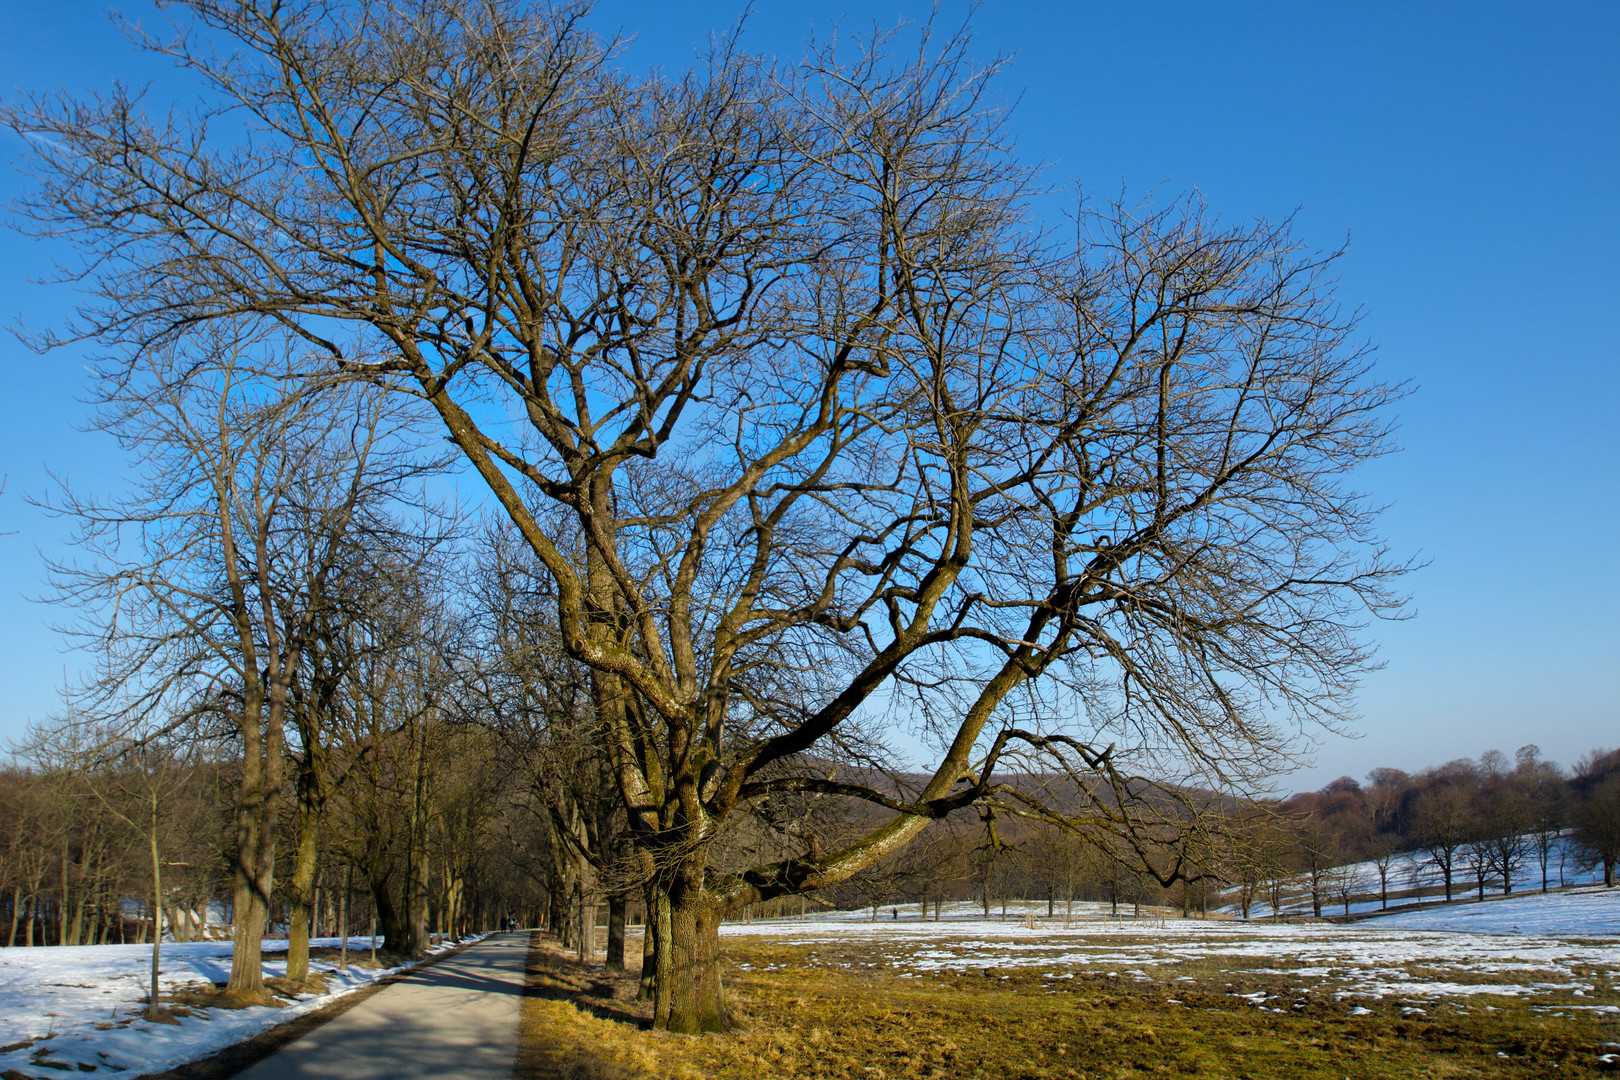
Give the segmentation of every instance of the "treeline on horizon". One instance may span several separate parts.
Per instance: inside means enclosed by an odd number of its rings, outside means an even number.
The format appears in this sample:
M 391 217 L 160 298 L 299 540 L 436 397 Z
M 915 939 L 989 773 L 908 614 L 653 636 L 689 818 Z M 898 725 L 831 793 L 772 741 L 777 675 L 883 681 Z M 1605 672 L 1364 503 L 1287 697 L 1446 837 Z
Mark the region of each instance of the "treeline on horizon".
M 1231 903 L 1247 918 L 1259 903 L 1272 918 L 1294 901 L 1319 916 L 1357 900 L 1423 898 L 1400 871 L 1401 860 L 1433 870 L 1445 896 L 1558 888 L 1572 871 L 1601 867 L 1611 887 L 1620 846 L 1620 750 L 1591 750 L 1566 771 L 1526 745 L 1511 760 L 1496 750 L 1411 773 L 1384 767 L 1280 800 L 1231 801 L 1198 843 L 1179 853 L 1197 867 L 1167 889 L 1083 829 L 1047 827 L 1033 820 L 960 815 L 929 830 L 920 842 L 821 897 L 784 899 L 741 914 L 743 918 L 791 915 L 824 908 L 870 908 L 874 918 L 914 905 L 937 918 L 944 903 L 974 900 L 989 916 L 1012 900 L 1046 900 L 1049 915 L 1078 901 L 1179 907 L 1185 913 Z M 493 929 L 509 918 L 550 928 L 569 946 L 594 956 L 600 907 L 606 907 L 608 961 L 623 968 L 626 928 L 642 918 L 636 889 L 616 884 L 612 864 L 588 865 L 570 827 L 592 833 L 600 824 L 562 813 L 556 783 L 586 781 L 590 772 L 536 746 L 518 747 L 513 728 L 418 724 L 365 737 L 325 763 L 332 781 L 316 849 L 301 844 L 296 812 L 285 813 L 273 925 L 296 925 L 300 908 L 313 937 L 380 933 L 392 955 L 417 952 L 438 935 Z M 152 933 L 153 883 L 148 851 L 155 842 L 162 855 L 162 927 L 178 942 L 229 932 L 206 921 L 209 910 L 231 917 L 232 798 L 243 762 L 227 754 L 204 759 L 122 757 L 91 765 L 37 750 L 0 771 L 0 929 L 5 946 L 145 943 Z M 801 822 L 826 836 L 861 825 L 859 808 L 834 801 L 800 809 Z M 740 820 L 725 846 L 729 862 L 747 866 L 772 840 L 762 818 Z M 536 759 L 548 765 L 537 774 L 520 766 Z

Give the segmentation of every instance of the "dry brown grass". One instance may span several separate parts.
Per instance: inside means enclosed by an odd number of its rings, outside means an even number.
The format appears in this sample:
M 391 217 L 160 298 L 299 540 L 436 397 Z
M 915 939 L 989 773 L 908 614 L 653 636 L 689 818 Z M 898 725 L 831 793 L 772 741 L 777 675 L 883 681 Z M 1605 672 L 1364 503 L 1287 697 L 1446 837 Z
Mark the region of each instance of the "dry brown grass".
M 635 974 L 612 979 L 574 963 L 550 942 L 538 941 L 530 962 L 530 996 L 525 1000 L 517 1076 L 526 1080 L 630 1080 L 642 1077 L 700 1080 L 956 1078 L 1132 1078 L 1171 1075 L 1219 1078 L 1359 1078 L 1587 1075 L 1601 1072 L 1599 1043 L 1620 1040 L 1620 1022 L 1591 1014 L 1551 1017 L 1514 998 L 1472 997 L 1462 1004 L 1439 1002 L 1425 1007 L 1425 1016 L 1402 1017 L 1400 1002 L 1367 1002 L 1371 1015 L 1350 1017 L 1347 1005 L 1298 980 L 1229 971 L 1208 989 L 1083 974 L 1056 983 L 1028 970 L 897 978 L 887 968 L 842 969 L 811 960 L 807 947 L 761 942 L 729 943 L 727 975 L 731 1006 L 746 1029 L 722 1036 L 689 1038 L 646 1030 L 651 1007 L 634 1000 Z M 1261 1011 L 1235 995 L 1261 990 L 1273 995 L 1282 1012 Z

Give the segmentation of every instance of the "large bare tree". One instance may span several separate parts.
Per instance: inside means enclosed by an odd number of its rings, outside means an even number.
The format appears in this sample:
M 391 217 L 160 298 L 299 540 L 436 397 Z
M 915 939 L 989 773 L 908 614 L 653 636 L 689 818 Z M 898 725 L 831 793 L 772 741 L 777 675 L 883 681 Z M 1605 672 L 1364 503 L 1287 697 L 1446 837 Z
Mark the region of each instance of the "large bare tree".
M 1367 652 L 1355 632 L 1365 613 L 1391 610 L 1390 565 L 1346 473 L 1387 448 L 1383 408 L 1397 392 L 1377 382 L 1332 289 L 1331 259 L 1302 249 L 1283 225 L 1220 226 L 1196 201 L 1082 211 L 1071 239 L 1040 230 L 1033 176 L 1013 158 L 986 68 L 969 61 L 966 35 L 920 30 L 812 50 L 794 67 L 767 65 L 725 38 L 692 73 L 626 76 L 576 8 L 418 0 L 357 6 L 189 0 L 179 35 L 150 41 L 202 83 L 205 107 L 149 116 L 135 95 L 15 104 L 4 119 L 32 141 L 41 184 L 22 212 L 87 253 L 96 289 L 73 331 L 133 356 L 213 320 L 259 318 L 302 336 L 333 370 L 403 390 L 425 401 L 552 579 L 562 647 L 593 672 L 596 717 L 650 894 L 658 1026 L 694 1032 L 728 1024 L 716 961 L 718 920 L 737 906 L 846 881 L 958 807 L 1001 796 L 1009 754 L 1068 771 L 1099 821 L 1141 850 L 1161 848 L 1175 790 L 1145 777 L 1238 782 L 1289 761 L 1301 732 L 1340 722 Z M 863 798 L 885 813 L 853 841 L 744 869 L 710 866 L 711 843 L 739 812 L 788 790 Z M 909 724 L 932 732 L 938 762 L 916 791 L 862 782 L 825 764 Z

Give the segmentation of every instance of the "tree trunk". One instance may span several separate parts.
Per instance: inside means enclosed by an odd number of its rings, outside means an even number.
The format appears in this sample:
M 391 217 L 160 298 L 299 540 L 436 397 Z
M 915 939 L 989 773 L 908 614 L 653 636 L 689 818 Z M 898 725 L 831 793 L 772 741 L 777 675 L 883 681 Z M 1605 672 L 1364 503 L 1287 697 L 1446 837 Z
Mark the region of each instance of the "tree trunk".
M 627 899 L 623 893 L 616 893 L 609 896 L 608 901 L 609 906 L 605 965 L 608 972 L 621 973 L 625 970 L 625 931 Z
M 373 879 L 370 884 L 374 910 L 372 933 L 374 939 L 380 927 L 384 944 L 393 952 L 404 952 L 407 935 L 405 925 L 389 891 L 387 880 L 378 881 Z
M 155 806 L 148 839 L 151 863 L 154 912 L 162 911 L 161 862 L 157 837 L 157 816 Z M 159 1018 L 160 977 L 160 956 L 161 934 L 154 934 L 151 960 L 149 1006 L 147 1012 L 147 1019 L 155 1020 Z
M 298 836 L 292 874 L 286 886 L 291 903 L 286 980 L 294 986 L 303 986 L 309 980 L 309 956 L 310 922 L 314 908 L 314 885 L 317 867 L 319 824 L 319 811 L 301 796 L 298 808 Z M 301 783 L 300 796 L 305 794 Z
M 654 1025 L 676 1033 L 689 1034 L 727 1031 L 733 1026 L 726 1007 L 719 969 L 719 943 L 720 907 L 695 889 L 671 889 L 668 906 L 668 960 L 660 955 Z
M 567 893 L 560 883 L 552 888 L 548 895 L 547 904 L 546 923 L 564 948 L 572 947 L 572 920 L 568 918 L 565 909 Z
M 58 909 L 58 923 L 57 942 L 59 947 L 70 944 L 69 939 L 69 846 L 65 837 L 61 847 L 61 899 Z M 75 940 L 72 944 L 78 944 Z
M 261 949 L 262 939 L 269 921 L 269 909 L 266 897 L 257 890 L 251 877 L 239 867 L 233 893 L 235 917 L 231 976 L 227 984 L 227 991 L 234 994 L 259 995 L 263 989 Z
M 586 892 L 584 876 L 582 875 L 577 899 L 576 910 L 577 953 L 579 961 L 587 966 L 594 965 L 595 957 L 594 949 L 596 904 L 594 896 Z
M 659 929 L 661 922 L 659 915 L 663 908 L 659 892 L 655 886 L 648 886 L 644 903 L 643 924 L 643 958 L 638 990 L 638 1000 L 655 1000 Z
M 349 897 L 352 886 L 352 866 L 345 868 L 344 887 L 338 902 L 338 910 L 337 921 L 340 940 L 340 970 L 347 972 L 348 967 L 349 925 Z
M 284 750 L 281 731 L 283 701 L 279 689 L 267 704 L 256 687 L 248 687 L 240 729 L 243 735 L 243 771 L 235 802 L 233 886 L 234 932 L 231 974 L 226 989 L 229 994 L 257 997 L 263 994 L 262 939 L 269 922 Z
M 411 856 L 406 885 L 408 891 L 409 953 L 418 960 L 426 955 L 428 946 L 429 869 L 426 854 L 427 809 L 426 725 L 419 722 L 413 740 L 416 745 L 415 780 L 409 824 L 410 831 L 409 848 Z

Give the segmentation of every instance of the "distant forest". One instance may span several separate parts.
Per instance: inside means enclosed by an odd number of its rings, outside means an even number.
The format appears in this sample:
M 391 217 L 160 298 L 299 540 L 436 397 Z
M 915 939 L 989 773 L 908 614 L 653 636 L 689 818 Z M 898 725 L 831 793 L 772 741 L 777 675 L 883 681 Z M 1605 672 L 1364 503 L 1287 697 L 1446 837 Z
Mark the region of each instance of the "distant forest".
M 932 826 L 919 843 L 823 895 L 776 899 L 741 913 L 744 918 L 792 915 L 831 907 L 871 909 L 872 917 L 938 913 L 943 904 L 973 900 L 989 915 L 1006 912 L 1009 901 L 1042 901 L 1054 917 L 1077 901 L 1103 901 L 1127 915 L 1149 905 L 1201 912 L 1226 903 L 1248 916 L 1258 903 L 1275 912 L 1289 900 L 1322 916 L 1351 901 L 1425 899 L 1395 869 L 1416 863 L 1434 872 L 1444 898 L 1558 888 L 1568 871 L 1601 867 L 1610 886 L 1620 851 L 1620 751 L 1592 751 L 1565 771 L 1526 745 L 1511 758 L 1494 751 L 1410 774 L 1386 767 L 1278 801 L 1210 799 L 1207 819 L 1191 823 L 1155 857 L 1181 860 L 1184 880 L 1162 888 L 1105 833 L 1082 820 L 1046 822 L 1009 812 L 968 811 Z M 295 814 L 286 815 L 275 922 L 306 911 L 315 936 L 376 929 L 402 950 L 415 937 L 488 928 L 506 916 L 549 927 L 574 944 L 605 920 L 614 957 L 622 963 L 625 927 L 641 920 L 639 891 L 606 864 L 582 875 L 578 845 L 566 831 L 586 824 L 557 816 L 555 754 L 524 753 L 509 735 L 449 727 L 381 733 L 350 761 L 326 763 L 339 774 L 317 849 L 300 851 Z M 144 760 L 89 767 L 43 756 L 0 770 L 0 940 L 9 947 L 149 941 L 153 906 L 152 843 L 161 847 L 162 924 L 178 940 L 225 932 L 203 924 L 203 912 L 229 915 L 232 793 L 240 763 Z M 741 867 L 754 863 L 782 838 L 765 811 L 738 822 L 725 841 L 725 863 Z M 796 828 L 836 842 L 839 830 L 860 828 L 862 807 L 833 800 L 801 808 Z M 524 760 L 550 760 L 549 772 L 517 767 Z M 1353 879 L 1342 867 L 1363 864 Z

